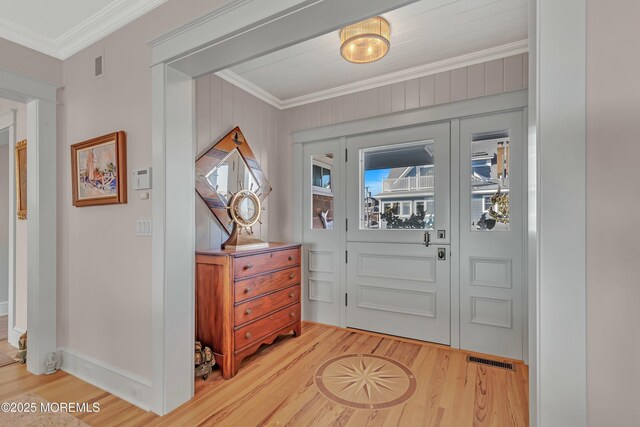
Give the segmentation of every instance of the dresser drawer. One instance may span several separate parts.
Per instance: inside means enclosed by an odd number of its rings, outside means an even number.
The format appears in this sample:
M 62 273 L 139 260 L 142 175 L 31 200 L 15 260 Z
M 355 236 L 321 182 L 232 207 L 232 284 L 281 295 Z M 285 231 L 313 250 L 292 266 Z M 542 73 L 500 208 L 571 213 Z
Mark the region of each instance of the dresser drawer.
M 300 286 L 296 285 L 291 287 L 254 299 L 236 306 L 234 316 L 236 326 L 241 325 L 286 306 L 300 301 Z
M 270 315 L 238 329 L 235 332 L 235 349 L 236 351 L 248 346 L 255 342 L 288 325 L 299 321 L 300 317 L 300 303 L 295 304 L 295 305 L 285 308 Z
M 294 267 L 288 269 L 262 275 L 248 279 L 235 282 L 234 289 L 234 295 L 236 303 L 273 291 L 299 283 L 301 279 L 300 267 Z
M 254 255 L 235 259 L 234 262 L 234 275 L 235 279 L 256 275 L 274 270 L 295 266 L 300 264 L 300 260 L 299 249 L 290 249 L 288 250 L 278 251 Z

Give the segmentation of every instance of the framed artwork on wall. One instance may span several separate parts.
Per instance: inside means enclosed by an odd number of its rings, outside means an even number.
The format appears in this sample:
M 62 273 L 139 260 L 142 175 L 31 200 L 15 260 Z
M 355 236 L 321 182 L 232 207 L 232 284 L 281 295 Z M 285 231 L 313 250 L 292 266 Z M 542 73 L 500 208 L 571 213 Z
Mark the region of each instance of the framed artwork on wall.
M 126 154 L 126 135 L 124 131 L 119 131 L 76 144 L 71 146 L 72 186 L 72 197 L 74 206 L 79 207 L 114 204 L 127 204 L 127 177 Z
M 17 143 L 15 147 L 15 159 L 16 163 L 15 167 L 16 173 L 16 201 L 17 217 L 19 220 L 23 220 L 27 219 L 27 140 L 22 140 Z

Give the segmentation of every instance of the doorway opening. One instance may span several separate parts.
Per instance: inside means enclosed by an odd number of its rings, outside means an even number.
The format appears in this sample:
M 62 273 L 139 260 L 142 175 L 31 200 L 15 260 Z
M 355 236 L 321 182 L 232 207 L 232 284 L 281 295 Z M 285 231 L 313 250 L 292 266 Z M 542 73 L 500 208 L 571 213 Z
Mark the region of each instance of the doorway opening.
M 9 112 L 1 116 L 0 130 L 9 128 L 9 161 L 8 204 L 4 206 L 8 215 L 8 319 L 8 338 L 15 345 L 24 329 L 28 326 L 29 334 L 26 359 L 27 369 L 34 374 L 43 374 L 47 354 L 56 350 L 56 248 L 57 224 L 56 215 L 57 195 L 56 162 L 50 160 L 56 158 L 56 86 L 7 70 L 0 68 L 0 97 L 7 102 Z M 16 144 L 19 152 L 16 159 Z
M 12 363 L 18 353 L 19 341 L 27 329 L 27 242 L 26 203 L 27 199 L 26 186 L 27 159 L 26 155 L 27 109 L 25 104 L 0 98 L 0 180 L 0 204 L 2 208 L 0 214 L 0 270 L 3 274 L 0 278 L 0 351 L 3 365 Z
M 296 215 L 312 218 L 314 163 L 317 154 L 330 151 L 345 154 L 338 157 L 345 170 L 331 173 L 333 202 L 343 210 L 334 212 L 334 230 L 315 230 L 304 221 L 298 234 L 306 250 L 306 283 L 305 316 L 307 320 L 433 342 L 467 350 L 527 361 L 526 279 L 525 274 L 526 211 L 525 184 L 526 168 L 524 127 L 526 99 L 525 93 L 514 105 L 508 99 L 514 93 L 494 97 L 492 107 L 478 101 L 476 115 L 472 117 L 456 116 L 455 109 L 462 110 L 466 102 L 451 107 L 449 121 L 425 125 L 422 118 L 409 124 L 402 114 L 386 118 L 387 129 L 369 132 L 373 126 L 382 127 L 381 118 L 359 120 L 350 128 L 356 135 L 345 135 L 338 125 L 295 133 L 299 148 L 295 161 L 301 164 L 295 176 L 302 184 Z M 329 132 L 336 135 L 335 139 L 324 139 Z M 343 264 L 345 271 L 334 267 Z

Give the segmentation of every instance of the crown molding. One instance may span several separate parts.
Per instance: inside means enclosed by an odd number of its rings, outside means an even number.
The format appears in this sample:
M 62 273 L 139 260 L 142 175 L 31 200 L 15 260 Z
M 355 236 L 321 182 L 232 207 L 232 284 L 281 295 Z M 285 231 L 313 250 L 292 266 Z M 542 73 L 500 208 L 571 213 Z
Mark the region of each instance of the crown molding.
M 528 40 L 524 40 L 515 42 L 423 65 L 380 76 L 293 98 L 282 100 L 258 86 L 228 69 L 217 73 L 216 75 L 275 107 L 281 110 L 341 96 L 409 80 L 495 60 L 528 52 Z
M 166 2 L 168 0 L 116 0 L 57 38 L 48 37 L 32 30 L 1 18 L 0 19 L 0 37 L 61 60 L 65 60 L 76 53 L 98 41 Z
M 177 28 L 150 41 L 147 43 L 152 47 L 157 46 L 169 40 L 177 37 L 183 34 L 185 34 L 201 26 L 205 23 L 215 20 L 228 13 L 253 1 L 254 0 L 228 0 L 223 5 L 209 13 L 199 18 L 197 18 L 191 22 L 179 28 Z
M 56 43 L 59 49 L 60 59 L 64 60 L 101 39 L 114 32 L 133 21 L 166 2 L 168 0 L 116 0 L 98 12 L 65 33 L 56 39 Z
M 59 51 L 55 41 L 53 38 L 47 37 L 37 32 L 0 17 L 0 37 L 15 43 L 37 51 L 53 57 L 58 58 Z
M 227 69 L 214 73 L 219 77 L 228 82 L 249 93 L 259 99 L 281 110 L 284 109 L 284 101 L 280 99 L 253 83 L 228 69 Z

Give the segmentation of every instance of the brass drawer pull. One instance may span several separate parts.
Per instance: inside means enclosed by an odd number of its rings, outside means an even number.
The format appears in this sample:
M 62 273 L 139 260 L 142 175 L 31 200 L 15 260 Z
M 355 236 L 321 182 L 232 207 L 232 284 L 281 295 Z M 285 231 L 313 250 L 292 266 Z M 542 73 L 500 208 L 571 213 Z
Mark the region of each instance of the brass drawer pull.
M 249 269 L 253 268 L 253 264 L 248 264 L 244 266 L 245 271 L 246 270 L 250 270 Z
M 247 339 L 247 340 L 251 338 L 252 336 L 251 332 L 247 332 L 245 335 L 245 339 Z
M 294 260 L 294 256 L 290 255 L 288 258 L 289 262 L 290 261 Z
M 252 292 L 252 288 L 245 288 L 244 291 L 245 294 L 250 294 L 248 293 Z
M 289 297 L 292 298 L 294 297 L 294 292 L 292 291 L 290 292 L 289 293 Z
M 293 279 L 295 276 L 295 274 L 294 273 L 290 273 L 289 275 L 289 279 Z
M 290 312 L 290 316 L 291 318 L 295 318 L 296 315 L 295 312 Z
M 245 315 L 250 315 L 252 313 L 252 309 L 251 308 L 247 308 L 245 311 Z

